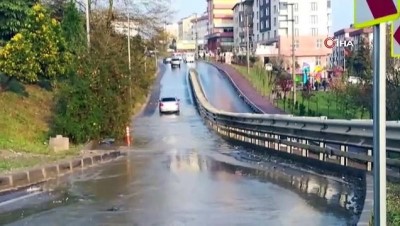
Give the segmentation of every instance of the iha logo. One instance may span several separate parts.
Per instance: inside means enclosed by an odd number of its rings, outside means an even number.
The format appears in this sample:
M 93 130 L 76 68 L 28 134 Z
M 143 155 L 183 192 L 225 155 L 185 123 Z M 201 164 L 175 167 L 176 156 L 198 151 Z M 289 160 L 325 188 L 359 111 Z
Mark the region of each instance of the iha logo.
M 331 49 L 337 47 L 353 47 L 354 45 L 352 41 L 348 40 L 342 40 L 336 39 L 329 37 L 328 37 L 324 40 L 324 44 L 326 48 L 330 48 Z

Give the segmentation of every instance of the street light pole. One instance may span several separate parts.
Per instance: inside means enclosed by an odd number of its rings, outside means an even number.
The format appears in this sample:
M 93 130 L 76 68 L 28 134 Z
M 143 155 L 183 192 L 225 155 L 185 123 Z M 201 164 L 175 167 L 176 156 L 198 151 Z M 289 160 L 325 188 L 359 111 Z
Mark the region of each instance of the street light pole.
M 86 24 L 87 40 L 87 46 L 89 50 L 90 47 L 90 42 L 91 44 L 90 39 L 90 0 L 86 0 Z
M 130 23 L 130 16 L 129 11 L 127 15 L 128 23 L 128 59 L 129 77 L 129 103 L 131 103 L 132 95 L 132 83 L 131 66 L 131 46 L 130 41 L 131 37 L 130 32 L 131 28 Z M 130 107 L 132 107 L 131 104 Z

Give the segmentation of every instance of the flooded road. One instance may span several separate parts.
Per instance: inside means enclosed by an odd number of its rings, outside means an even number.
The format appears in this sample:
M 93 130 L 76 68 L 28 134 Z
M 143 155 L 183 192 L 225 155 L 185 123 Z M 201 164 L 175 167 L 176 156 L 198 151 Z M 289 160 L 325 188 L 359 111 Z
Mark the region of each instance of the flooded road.
M 187 81 L 188 67 L 177 69 L 164 68 L 162 77 L 142 115 L 135 119 L 133 135 L 135 139 L 134 151 L 128 152 L 128 156 L 110 164 L 92 168 L 79 174 L 72 175 L 62 184 L 47 185 L 41 194 L 10 206 L 0 206 L 0 224 L 19 225 L 102 225 L 175 226 L 186 225 L 190 226 L 281 225 L 349 225 L 356 217 L 350 210 L 356 187 L 337 178 L 320 176 L 315 173 L 264 160 L 269 156 L 259 156 L 255 158 L 250 152 L 229 144 L 207 128 L 192 103 Z M 226 110 L 244 112 L 246 107 L 219 73 L 210 74 L 210 66 L 199 63 L 198 68 L 209 99 L 216 99 L 213 104 Z M 181 115 L 158 115 L 157 102 L 160 96 L 175 96 L 181 99 Z

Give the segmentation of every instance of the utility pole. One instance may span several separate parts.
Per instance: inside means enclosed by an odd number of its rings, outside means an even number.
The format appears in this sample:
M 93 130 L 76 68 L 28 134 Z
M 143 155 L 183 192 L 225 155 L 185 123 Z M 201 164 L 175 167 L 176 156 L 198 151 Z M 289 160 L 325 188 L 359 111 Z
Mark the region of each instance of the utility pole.
M 195 57 L 197 57 L 194 59 L 197 59 L 199 54 L 198 53 L 198 26 L 197 13 L 195 13 L 195 55 L 196 53 Z
M 90 0 L 86 0 L 86 24 L 87 40 L 87 46 L 89 50 L 90 47 Z
M 291 21 L 292 23 L 292 71 L 293 89 L 293 109 L 294 109 L 296 102 L 296 88 L 297 90 L 296 81 L 296 77 L 295 70 L 296 66 L 295 57 L 295 47 L 294 42 L 295 44 L 294 24 L 295 23 L 294 16 L 294 3 L 290 3 L 289 5 L 291 6 L 292 17 Z
M 246 50 L 247 66 L 247 73 L 249 76 L 250 72 L 250 62 L 249 45 L 250 40 L 249 35 L 249 15 L 246 15 Z
M 244 22 L 242 26 L 245 27 L 246 27 L 246 54 L 247 70 L 247 74 L 250 74 L 250 63 L 249 46 L 249 17 L 248 12 L 247 14 L 244 6 L 245 2 L 242 0 L 241 0 L 240 5 L 241 3 L 242 18 L 246 21 L 242 21 Z M 243 29 L 242 30 L 243 32 Z
M 292 47 L 291 51 L 292 59 L 292 72 L 293 88 L 292 86 L 293 92 L 293 109 L 296 103 L 296 77 L 295 70 L 296 66 L 295 57 L 295 42 L 294 25 L 295 21 L 294 16 L 294 7 L 295 3 L 281 3 L 285 6 L 290 6 L 291 8 L 291 12 L 292 16 L 291 19 L 281 20 L 284 22 L 291 22 L 292 24 L 291 28 L 292 38 Z

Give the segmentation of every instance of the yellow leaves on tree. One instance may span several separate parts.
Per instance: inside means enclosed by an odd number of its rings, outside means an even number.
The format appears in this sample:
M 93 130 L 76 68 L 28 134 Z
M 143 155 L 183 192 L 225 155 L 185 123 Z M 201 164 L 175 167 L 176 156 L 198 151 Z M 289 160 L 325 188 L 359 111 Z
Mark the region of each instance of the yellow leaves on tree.
M 9 41 L 4 47 L 0 49 L 0 71 L 23 82 L 34 82 L 38 81 L 39 77 L 44 77 L 49 79 L 65 74 L 66 68 L 70 61 L 70 54 L 65 49 L 65 42 L 62 36 L 60 25 L 56 20 L 52 19 L 43 6 L 39 4 L 33 6 L 28 18 L 26 26 Z

